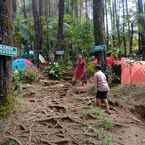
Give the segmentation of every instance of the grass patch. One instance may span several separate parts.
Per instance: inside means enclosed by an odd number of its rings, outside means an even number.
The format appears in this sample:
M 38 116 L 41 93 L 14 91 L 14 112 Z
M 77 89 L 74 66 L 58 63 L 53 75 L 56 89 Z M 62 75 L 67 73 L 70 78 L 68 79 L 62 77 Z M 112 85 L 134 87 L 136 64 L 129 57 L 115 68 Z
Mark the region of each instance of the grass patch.
M 2 102 L 0 104 L 0 119 L 3 119 L 7 117 L 8 115 L 16 110 L 16 105 L 17 107 L 19 103 L 20 105 L 20 100 L 22 100 L 20 94 L 20 85 L 22 84 L 18 83 L 20 84 L 16 83 L 13 83 L 13 86 L 10 95 L 4 98 Z
M 14 111 L 15 101 L 14 97 L 10 95 L 11 96 L 8 96 L 1 102 L 0 107 L 0 119 L 3 118 L 7 117 L 7 115 L 13 111 Z
M 6 140 L 6 141 L 1 144 L 3 145 L 19 145 L 15 140 L 10 139 Z
M 104 112 L 104 111 L 99 108 L 97 108 L 92 106 L 88 106 L 86 107 L 82 107 L 81 111 L 81 115 L 83 118 L 85 122 L 85 120 L 89 120 L 88 117 L 90 117 L 94 120 L 90 122 L 92 123 L 87 123 L 87 124 L 83 126 L 83 131 L 84 131 L 86 135 L 88 135 L 85 139 L 85 140 L 84 144 L 86 145 L 90 144 L 88 145 L 112 145 L 112 137 L 108 135 L 107 131 L 113 127 L 112 121 L 108 118 Z M 92 140 L 94 140 L 95 138 L 95 142 L 92 142 Z

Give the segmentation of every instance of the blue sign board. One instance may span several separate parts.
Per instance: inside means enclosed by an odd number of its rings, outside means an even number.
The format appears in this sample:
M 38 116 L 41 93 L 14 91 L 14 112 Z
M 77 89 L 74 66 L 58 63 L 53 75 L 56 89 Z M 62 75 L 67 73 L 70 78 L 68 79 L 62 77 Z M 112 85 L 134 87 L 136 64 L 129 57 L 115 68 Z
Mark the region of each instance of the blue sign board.
M 0 45 L 0 55 L 9 56 L 17 56 L 17 48 L 15 47 L 4 45 Z

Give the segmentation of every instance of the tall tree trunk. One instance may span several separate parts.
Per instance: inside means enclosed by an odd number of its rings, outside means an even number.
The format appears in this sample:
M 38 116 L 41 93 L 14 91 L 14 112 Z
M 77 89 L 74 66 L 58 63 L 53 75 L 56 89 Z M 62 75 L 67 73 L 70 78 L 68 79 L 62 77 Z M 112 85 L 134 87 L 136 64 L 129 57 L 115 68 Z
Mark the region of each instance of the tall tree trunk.
M 143 10 L 143 4 L 142 0 L 138 0 L 138 13 L 139 17 L 138 20 L 139 18 L 138 23 L 140 24 L 141 28 L 141 30 L 139 26 L 139 48 L 141 48 L 143 60 L 145 60 L 145 16 L 142 14 L 144 13 Z
M 120 29 L 119 25 L 120 27 L 120 22 L 117 9 L 117 1 L 115 0 L 114 1 L 113 7 L 114 11 L 114 17 L 116 26 L 117 34 L 117 47 L 120 47 L 121 43 L 120 33 Z
M 127 25 L 128 25 L 128 37 L 127 38 L 128 38 L 128 42 L 129 42 L 129 53 L 132 54 L 132 46 L 130 46 L 130 42 L 131 42 L 130 39 L 134 39 L 130 37 L 133 37 L 133 34 L 131 34 L 132 32 L 131 32 L 131 28 L 130 28 L 129 11 L 128 11 L 128 1 L 127 0 L 125 2 L 126 3 L 126 16 L 127 16 Z M 133 28 L 132 28 L 133 29 Z M 132 36 L 131 36 L 132 35 Z
M 13 20 L 15 20 L 16 16 L 17 7 L 16 0 L 12 0 L 13 15 L 11 16 L 13 16 Z
M 88 0 L 85 0 L 85 12 L 86 22 L 89 18 L 88 13 Z
M 0 0 L 0 43 L 2 44 L 11 45 L 12 43 L 11 33 L 12 31 L 11 18 L 10 16 L 11 12 L 12 4 L 11 2 L 13 1 L 5 0 Z M 11 61 L 10 57 L 2 56 L 0 56 L 0 97 L 1 101 L 9 95 L 10 91 L 10 78 L 11 80 L 10 75 L 11 68 L 10 61 Z
M 82 20 L 82 5 L 80 1 L 79 6 L 79 18 L 78 18 L 81 24 Z
M 141 18 L 142 29 L 143 28 L 141 35 L 141 43 L 142 53 L 142 57 L 145 62 L 145 17 L 143 15 Z
M 105 12 L 106 26 L 106 37 L 107 49 L 109 46 L 109 31 L 108 28 L 109 30 L 108 23 L 108 13 L 107 4 L 107 0 L 105 0 Z
M 115 33 L 115 28 L 114 30 L 115 26 L 114 13 L 114 11 L 112 7 L 111 6 L 112 2 L 111 4 L 111 0 L 110 3 L 109 12 L 111 19 L 111 23 L 112 37 L 112 41 L 111 46 L 114 48 L 116 46 L 114 33 Z
M 64 0 L 59 0 L 59 16 L 58 27 L 57 40 L 58 40 L 57 45 L 58 48 L 62 48 L 64 44 Z
M 102 0 L 93 0 L 93 17 L 94 27 L 94 31 L 95 45 L 100 45 L 105 43 L 104 33 L 105 29 L 104 22 L 104 1 Z M 105 53 L 103 56 L 101 53 L 100 58 L 100 62 L 103 67 L 104 69 L 105 67 Z
M 104 27 L 105 29 L 104 24 L 104 4 L 103 0 L 93 0 L 93 17 L 94 27 L 94 31 L 95 45 L 99 45 L 103 43 L 104 43 Z
M 124 51 L 124 55 L 127 56 L 127 51 L 126 42 L 126 38 L 125 25 L 126 21 L 125 20 L 125 5 L 124 0 L 122 0 L 123 12 L 123 39 Z
M 49 16 L 53 15 L 51 13 L 51 0 L 47 0 L 48 2 L 48 7 L 49 5 L 48 10 Z
M 39 0 L 39 16 L 43 16 L 43 8 L 44 0 Z
M 43 10 L 44 0 L 39 0 L 39 14 L 40 28 L 40 35 L 39 33 L 40 37 L 39 35 L 41 44 L 40 51 L 41 52 L 42 52 L 43 46 L 43 33 L 42 35 L 43 31 L 43 27 L 42 20 L 43 13 L 44 15 Z
M 26 5 L 26 4 L 25 0 L 23 0 L 23 10 L 24 18 L 27 18 Z
M 42 41 L 40 33 L 41 35 L 41 24 L 38 10 L 38 6 L 36 2 L 36 0 L 32 0 L 32 4 L 33 14 L 34 20 L 35 34 L 34 50 L 35 54 L 35 61 L 39 68 L 39 55 L 40 51 L 42 48 Z
M 130 49 L 130 54 L 132 54 L 133 45 L 133 41 L 134 29 L 134 25 L 132 21 L 131 26 L 130 39 L 129 38 L 130 43 L 129 41 L 130 45 L 129 43 Z
M 48 14 L 49 10 L 48 12 L 49 8 L 49 1 L 47 0 L 45 0 L 45 16 L 47 20 L 48 16 Z

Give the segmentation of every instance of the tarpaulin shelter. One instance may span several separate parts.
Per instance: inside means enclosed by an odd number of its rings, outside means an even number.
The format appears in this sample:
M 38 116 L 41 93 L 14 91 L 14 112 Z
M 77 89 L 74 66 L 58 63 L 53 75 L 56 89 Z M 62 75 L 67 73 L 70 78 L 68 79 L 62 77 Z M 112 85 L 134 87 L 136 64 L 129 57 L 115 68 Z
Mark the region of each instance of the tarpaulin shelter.
M 145 61 L 140 61 L 134 62 L 136 61 L 122 61 L 121 68 L 121 84 L 124 85 L 145 85 Z
M 105 44 L 101 44 L 99 45 L 94 45 L 96 46 L 92 47 L 91 52 L 92 55 L 97 56 L 98 56 L 99 62 L 102 66 L 105 71 L 106 54 L 106 50 L 107 48 Z
M 97 53 L 101 53 L 106 51 L 106 45 L 104 44 L 100 45 L 94 45 L 96 46 L 92 47 L 91 52 L 91 54 L 95 55 Z
M 13 60 L 12 63 L 12 69 L 13 71 L 17 70 L 20 71 L 24 71 L 28 69 L 32 69 L 36 70 L 36 68 L 30 60 L 26 59 L 24 59 L 20 58 L 20 59 Z

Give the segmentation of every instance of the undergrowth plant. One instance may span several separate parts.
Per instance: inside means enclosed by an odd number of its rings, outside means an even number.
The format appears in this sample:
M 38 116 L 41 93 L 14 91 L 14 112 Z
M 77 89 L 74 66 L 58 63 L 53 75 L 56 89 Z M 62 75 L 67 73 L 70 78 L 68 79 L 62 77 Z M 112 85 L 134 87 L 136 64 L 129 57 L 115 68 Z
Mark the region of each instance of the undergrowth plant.
M 0 119 L 7 117 L 7 115 L 13 111 L 14 111 L 15 107 L 15 100 L 13 96 L 14 95 L 10 95 L 10 96 L 5 97 L 3 101 L 1 102 L 0 107 Z
M 96 144 L 94 145 L 112 145 L 112 138 L 108 135 L 107 131 L 113 127 L 112 122 L 105 114 L 101 109 L 91 106 L 92 107 L 88 106 L 90 107 L 86 106 L 88 107 L 83 107 L 81 111 L 81 115 L 83 118 L 84 119 L 88 119 L 86 118 L 91 117 L 94 121 L 93 123 L 89 123 L 83 126 L 83 129 L 86 134 L 89 134 L 93 133 L 95 137 L 96 140 Z M 86 138 L 87 139 L 85 143 L 87 145 L 87 144 L 91 144 L 91 140 Z
M 24 81 L 30 83 L 36 80 L 38 76 L 38 72 L 31 68 L 29 69 L 27 69 L 24 73 Z
M 25 71 L 20 71 L 14 72 L 12 76 L 12 80 L 15 86 L 17 87 L 17 85 L 21 82 L 31 83 L 32 82 L 36 80 L 38 76 L 38 71 L 37 71 L 32 68 L 30 68 Z
M 43 71 L 46 75 L 47 73 L 47 76 L 50 78 L 48 79 L 56 80 L 60 80 L 62 77 L 64 72 L 68 69 L 70 69 L 70 65 L 67 65 L 56 63 L 52 64 L 50 64 L 46 67 L 43 69 Z
M 14 140 L 10 139 L 5 141 L 0 145 L 20 145 Z
M 87 64 L 87 73 L 89 78 L 94 76 L 95 70 L 95 66 L 92 64 Z

